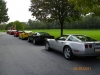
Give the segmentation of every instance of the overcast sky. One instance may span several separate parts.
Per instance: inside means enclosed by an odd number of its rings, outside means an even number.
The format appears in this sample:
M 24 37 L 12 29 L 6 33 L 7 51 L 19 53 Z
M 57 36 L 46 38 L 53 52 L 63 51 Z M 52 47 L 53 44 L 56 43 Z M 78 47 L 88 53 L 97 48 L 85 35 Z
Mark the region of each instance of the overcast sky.
M 29 18 L 30 19 L 33 19 L 34 20 L 31 15 L 31 12 L 28 11 L 29 7 L 31 3 L 30 0 L 4 0 L 7 2 L 8 14 L 8 15 L 10 18 L 9 22 L 18 20 L 22 22 L 27 22 Z

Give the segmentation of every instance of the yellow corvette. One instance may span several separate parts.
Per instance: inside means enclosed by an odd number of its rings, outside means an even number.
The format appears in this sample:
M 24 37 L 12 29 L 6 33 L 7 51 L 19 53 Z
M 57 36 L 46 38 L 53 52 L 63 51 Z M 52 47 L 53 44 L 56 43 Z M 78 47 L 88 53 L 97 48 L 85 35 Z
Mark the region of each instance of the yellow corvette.
M 30 35 L 34 32 L 30 31 L 23 31 L 23 32 L 19 34 L 19 39 L 27 39 L 29 35 Z

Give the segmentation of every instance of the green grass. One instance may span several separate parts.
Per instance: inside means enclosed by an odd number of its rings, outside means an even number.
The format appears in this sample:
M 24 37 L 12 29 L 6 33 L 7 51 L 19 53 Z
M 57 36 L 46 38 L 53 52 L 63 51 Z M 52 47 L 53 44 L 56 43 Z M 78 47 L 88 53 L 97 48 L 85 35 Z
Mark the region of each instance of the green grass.
M 93 29 L 95 30 L 91 29 L 87 30 L 88 29 L 64 29 L 63 32 L 63 34 L 82 34 L 90 36 L 95 39 L 99 41 L 100 41 L 100 30 L 98 29 L 99 30 Z M 46 30 L 40 29 L 41 30 L 37 29 L 34 29 L 31 31 L 36 32 L 47 32 L 52 35 L 56 37 L 55 38 L 60 36 L 60 29 L 44 29 Z M 0 30 L 0 32 L 6 32 L 6 30 Z
M 8 30 L 0 30 L 0 32 L 6 32 Z
M 95 30 L 91 30 L 90 28 L 90 30 L 80 29 L 64 29 L 63 32 L 63 34 L 82 34 L 90 36 L 95 39 L 99 41 L 100 41 L 100 30 L 96 30 L 95 28 Z M 47 32 L 56 37 L 59 37 L 60 35 L 60 29 L 48 29 L 44 30 L 40 29 L 42 30 L 31 30 L 34 32 Z

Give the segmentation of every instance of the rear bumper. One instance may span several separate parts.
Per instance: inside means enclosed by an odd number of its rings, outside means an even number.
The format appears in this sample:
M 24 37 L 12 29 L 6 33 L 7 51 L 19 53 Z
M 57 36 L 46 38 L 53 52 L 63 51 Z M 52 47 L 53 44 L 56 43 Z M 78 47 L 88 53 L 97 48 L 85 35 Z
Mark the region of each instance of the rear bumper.
M 75 52 L 74 50 L 73 54 L 76 56 L 100 56 L 100 52 L 95 52 L 94 48 L 93 50 L 89 51 L 83 51 Z

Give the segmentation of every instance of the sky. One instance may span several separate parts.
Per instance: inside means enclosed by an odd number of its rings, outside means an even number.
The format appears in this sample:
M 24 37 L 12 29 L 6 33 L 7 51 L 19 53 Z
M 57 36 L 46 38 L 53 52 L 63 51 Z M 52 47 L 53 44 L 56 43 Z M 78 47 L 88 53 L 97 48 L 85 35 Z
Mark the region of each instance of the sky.
M 29 18 L 30 19 L 34 20 L 33 16 L 31 16 L 31 12 L 27 10 L 29 9 L 31 4 L 30 0 L 5 0 L 7 3 L 7 5 L 6 5 L 8 9 L 8 15 L 10 18 L 11 19 L 7 22 L 12 22 L 17 20 L 23 22 L 27 22 Z

